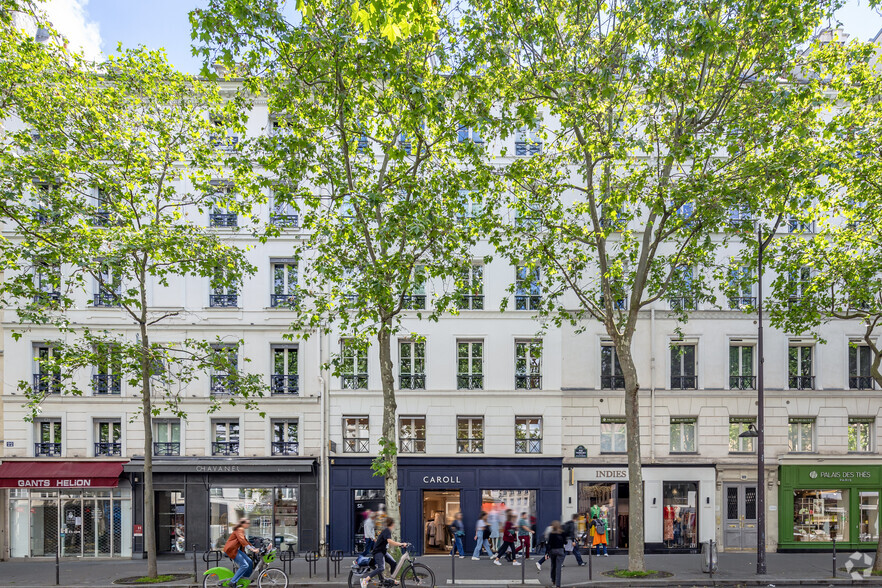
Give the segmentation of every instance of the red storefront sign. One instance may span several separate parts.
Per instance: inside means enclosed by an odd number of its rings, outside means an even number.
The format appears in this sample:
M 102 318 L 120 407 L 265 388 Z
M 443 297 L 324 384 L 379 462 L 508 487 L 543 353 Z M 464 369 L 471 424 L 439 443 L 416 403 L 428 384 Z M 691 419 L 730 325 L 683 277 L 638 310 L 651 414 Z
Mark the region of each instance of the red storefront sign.
M 6 461 L 0 465 L 0 488 L 25 488 L 44 489 L 67 488 L 105 488 L 117 486 L 124 462 L 120 461 L 83 462 L 59 461 Z

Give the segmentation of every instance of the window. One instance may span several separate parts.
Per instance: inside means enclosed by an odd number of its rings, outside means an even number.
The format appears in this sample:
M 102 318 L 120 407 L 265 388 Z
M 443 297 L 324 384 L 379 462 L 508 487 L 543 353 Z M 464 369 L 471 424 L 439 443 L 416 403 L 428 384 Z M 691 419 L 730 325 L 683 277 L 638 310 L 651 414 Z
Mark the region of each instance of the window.
M 519 128 L 515 138 L 515 156 L 530 156 L 541 153 L 542 147 L 542 139 L 539 130 L 534 128 L 529 129 L 525 128 Z
M 401 453 L 426 453 L 426 420 L 425 416 L 414 417 L 412 416 L 406 417 L 404 416 L 399 418 L 399 449 Z
M 277 308 L 282 307 L 290 308 L 296 306 L 298 299 L 298 270 L 296 260 L 279 260 L 272 262 L 273 282 L 273 291 L 271 297 L 271 307 Z
M 246 488 L 224 486 L 207 488 L 201 491 L 209 494 L 209 509 L 208 516 L 200 520 L 201 528 L 206 529 L 205 519 L 208 518 L 209 546 L 218 550 L 222 548 L 236 523 L 246 517 L 251 518 L 251 526 L 246 532 L 252 543 L 272 545 L 275 540 L 279 550 L 287 549 L 281 545 L 297 545 L 297 534 L 296 519 L 298 508 L 297 499 L 297 488 L 270 487 Z M 293 518 L 293 523 L 281 524 L 288 517 Z M 187 513 L 193 520 L 192 511 Z M 176 536 L 172 528 L 172 537 Z
M 281 194 L 277 191 L 273 191 L 270 218 L 270 223 L 278 227 L 285 228 L 297 228 L 299 225 L 299 215 L 297 207 L 289 200 L 290 196 Z
M 695 310 L 696 306 L 695 301 L 691 294 L 693 291 L 694 271 L 692 266 L 680 266 L 673 269 L 672 284 L 674 294 L 678 293 L 681 295 L 675 295 L 669 298 L 671 309 L 675 311 Z
M 275 456 L 295 456 L 299 454 L 298 430 L 299 424 L 298 419 L 276 419 L 272 421 L 272 438 L 271 453 Z
M 35 444 L 35 448 L 34 455 L 38 457 L 57 457 L 61 456 L 62 448 L 62 427 L 60 419 L 43 419 L 35 422 L 37 440 Z
M 213 420 L 214 439 L 212 443 L 212 455 L 219 456 L 234 456 L 239 454 L 239 442 L 240 436 L 239 423 L 238 419 Z
M 849 388 L 854 389 L 875 389 L 875 382 L 871 374 L 870 366 L 872 362 L 871 357 L 871 351 L 869 346 L 852 343 L 849 348 Z
M 787 302 L 791 305 L 796 305 L 800 303 L 802 298 L 809 287 L 812 279 L 812 275 L 811 268 L 807 266 L 802 266 L 796 270 L 788 273 L 788 280 L 791 294 Z
M 735 417 L 731 417 L 729 423 L 729 453 L 753 453 L 755 450 L 754 441 L 755 437 L 741 437 L 740 435 L 749 431 L 751 427 L 755 427 L 756 422 L 756 418 Z
M 181 430 L 180 421 L 176 419 L 154 420 L 154 456 L 179 456 L 181 453 Z
M 105 227 L 113 224 L 112 211 L 112 202 L 106 190 L 99 188 L 96 193 L 94 208 L 90 224 L 96 227 Z
M 541 389 L 541 370 L 542 340 L 521 340 L 515 342 L 516 353 L 515 376 L 515 389 Z
M 425 389 L 426 385 L 425 366 L 426 359 L 425 352 L 425 342 L 401 341 L 399 344 L 399 388 L 403 390 L 406 389 Z
M 685 221 L 687 221 L 693 217 L 695 212 L 695 202 L 684 202 L 677 210 L 677 215 Z
M 849 490 L 837 489 L 829 489 L 817 490 L 794 490 L 793 514 L 794 518 L 793 537 L 795 541 L 804 542 L 830 542 L 835 537 L 836 541 L 849 541 Z
M 539 205 L 532 203 L 526 203 L 523 207 L 516 210 L 515 226 L 525 229 L 539 230 L 542 220 L 542 213 Z
M 859 497 L 860 522 L 859 531 L 859 541 L 866 542 L 878 543 L 879 537 L 879 492 L 871 490 L 859 490 Z
M 696 345 L 692 344 L 671 344 L 671 389 L 693 389 L 697 388 L 696 362 Z
M 541 303 L 541 296 L 540 273 L 539 268 L 531 268 L 527 266 L 517 266 L 516 271 L 515 310 L 539 310 Z
M 626 422 L 625 418 L 621 417 L 601 417 L 601 442 L 600 449 L 601 453 L 623 453 L 627 452 Z
M 34 220 L 40 224 L 49 224 L 58 220 L 59 218 L 58 208 L 56 204 L 59 198 L 60 185 L 42 182 L 39 182 L 34 184 L 33 198 Z
M 344 453 L 368 453 L 370 444 L 369 437 L 369 418 L 365 416 L 361 417 L 343 417 L 343 439 L 344 443 L 343 450 Z
M 788 233 L 809 233 L 813 232 L 813 223 L 809 220 L 800 219 L 798 215 L 792 213 L 787 220 Z
M 697 452 L 696 445 L 697 434 L 696 436 L 697 418 L 693 417 L 671 417 L 670 422 L 670 453 L 693 453 Z
M 875 422 L 873 418 L 866 418 L 850 417 L 848 423 L 848 451 L 858 453 L 867 453 L 872 451 L 872 435 Z
M 457 138 L 459 143 L 464 143 L 471 142 L 475 144 L 482 144 L 483 140 L 477 128 L 474 126 L 459 125 L 457 132 Z
M 299 389 L 298 367 L 299 348 L 296 346 L 279 346 L 272 348 L 273 358 L 273 370 L 271 378 L 271 393 L 274 395 L 299 395 Z
M 730 293 L 729 304 L 729 308 L 733 310 L 737 310 L 756 306 L 756 299 L 753 295 L 752 272 L 752 268 L 745 266 L 739 266 L 729 270 L 729 289 Z
M 813 347 L 809 345 L 792 344 L 789 348 L 788 353 L 788 387 L 791 389 L 814 389 L 813 362 Z
M 218 267 L 214 269 L 210 282 L 210 287 L 209 306 L 215 308 L 234 308 L 238 306 L 238 284 L 231 271 L 224 267 Z
M 483 417 L 457 417 L 457 453 L 462 453 L 467 454 L 484 452 L 484 421 Z
M 239 137 L 232 133 L 228 128 L 224 120 L 220 118 L 212 118 L 211 124 L 213 128 L 210 136 L 210 140 L 213 147 L 219 151 L 230 152 L 234 151 L 238 145 Z
M 121 283 L 121 279 L 118 271 L 106 262 L 99 262 L 99 266 L 98 271 L 95 275 L 95 293 L 93 303 L 94 307 L 114 307 L 120 305 Z
M 698 540 L 697 529 L 699 490 L 697 482 L 663 482 L 663 538 L 665 546 L 671 548 L 693 548 L 697 546 Z
M 790 452 L 813 452 L 815 418 L 790 418 L 788 428 L 788 443 Z
M 614 345 L 601 345 L 601 389 L 624 389 L 624 378 Z
M 34 355 L 33 390 L 44 395 L 49 394 L 61 394 L 61 369 L 58 363 L 59 359 L 57 349 L 52 346 L 44 344 L 39 344 L 34 347 Z
M 52 302 L 59 302 L 61 297 L 61 265 L 38 261 L 34 265 L 34 278 L 33 282 L 36 292 L 33 302 L 45 304 Z
M 752 214 L 747 205 L 741 204 L 729 208 L 729 225 L 734 228 L 739 228 L 743 229 L 749 227 L 752 222 Z
M 425 308 L 426 302 L 426 291 L 425 287 L 426 277 L 425 267 L 422 265 L 416 265 L 413 271 L 412 278 L 412 285 L 410 293 L 402 296 L 402 309 L 411 310 L 421 310 Z
M 459 191 L 459 197 L 461 208 L 457 215 L 459 221 L 476 218 L 480 216 L 483 208 L 481 194 L 474 190 L 467 190 L 463 189 Z
M 96 457 L 103 456 L 121 456 L 121 420 L 106 420 L 102 419 L 95 421 L 95 439 L 94 454 Z
M 211 395 L 217 395 L 232 394 L 235 390 L 235 385 L 234 381 L 238 365 L 238 345 L 218 345 L 213 347 L 213 361 L 212 372 L 210 378 L 210 391 Z
M 235 195 L 231 186 L 226 184 L 218 184 L 212 196 L 211 210 L 209 214 L 209 226 L 214 227 L 227 228 L 236 227 L 238 223 L 238 216 L 236 211 L 231 205 L 235 200 Z
M 283 115 L 270 117 L 269 135 L 273 137 L 283 137 L 293 134 L 292 121 Z
M 515 454 L 542 454 L 542 417 L 515 417 Z
M 619 208 L 617 208 L 611 204 L 601 204 L 599 223 L 601 228 L 620 230 L 625 223 L 627 218 L 627 209 L 624 204 Z
M 368 369 L 367 346 L 353 339 L 343 339 L 341 342 L 341 356 L 340 360 L 341 384 L 341 389 L 366 389 L 368 386 Z
M 457 389 L 483 389 L 484 378 L 483 373 L 483 341 L 465 341 L 461 340 L 457 342 Z
M 755 389 L 756 383 L 756 379 L 753 374 L 754 356 L 754 347 L 751 345 L 739 344 L 730 344 L 729 351 L 729 388 L 733 390 L 750 390 Z
M 468 269 L 463 272 L 463 288 L 464 294 L 460 295 L 459 306 L 459 310 L 482 310 L 484 307 L 483 282 L 483 274 L 484 266 L 480 264 L 473 264 Z
M 95 370 L 92 376 L 92 386 L 93 394 L 97 395 L 120 394 L 121 390 L 122 364 L 121 349 L 117 346 L 112 344 L 100 343 L 95 348 L 95 353 L 96 361 Z

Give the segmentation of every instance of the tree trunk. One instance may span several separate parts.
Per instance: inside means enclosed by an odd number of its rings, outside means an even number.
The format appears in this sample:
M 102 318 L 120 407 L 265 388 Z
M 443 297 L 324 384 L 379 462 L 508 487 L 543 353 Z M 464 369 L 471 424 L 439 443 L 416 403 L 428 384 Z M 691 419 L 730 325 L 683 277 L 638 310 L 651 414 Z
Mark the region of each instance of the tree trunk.
M 397 429 L 396 422 L 397 405 L 394 387 L 394 374 L 391 356 L 391 325 L 384 323 L 378 335 L 380 360 L 380 372 L 383 391 L 383 413 L 382 436 L 384 443 L 381 448 L 385 448 L 388 453 L 384 456 L 389 462 L 388 469 L 384 477 L 385 485 L 385 499 L 387 515 L 397 522 L 392 538 L 400 542 L 401 525 L 398 491 L 397 449 L 396 436 Z
M 145 324 L 141 324 L 141 352 L 142 405 L 144 432 L 144 504 L 143 539 L 147 557 L 147 577 L 154 578 L 158 576 L 156 545 L 155 512 L 155 499 L 153 487 L 152 457 L 153 447 L 152 420 L 152 409 L 150 381 L 149 343 Z
M 644 545 L 645 541 L 644 532 L 644 490 L 643 486 L 639 420 L 639 383 L 629 341 L 617 341 L 616 350 L 624 378 L 625 388 L 625 410 L 628 466 L 629 478 L 629 534 L 628 567 L 629 571 L 645 571 Z

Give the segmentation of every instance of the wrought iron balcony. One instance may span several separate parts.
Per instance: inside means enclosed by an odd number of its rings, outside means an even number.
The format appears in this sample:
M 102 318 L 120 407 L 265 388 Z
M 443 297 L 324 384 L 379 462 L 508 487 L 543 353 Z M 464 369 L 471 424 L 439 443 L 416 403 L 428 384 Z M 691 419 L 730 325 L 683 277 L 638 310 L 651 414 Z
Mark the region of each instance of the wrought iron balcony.
M 286 294 L 271 294 L 271 307 L 276 308 L 280 308 L 284 307 L 291 308 L 296 306 L 299 301 L 298 295 L 293 293 Z
M 515 439 L 515 454 L 542 454 L 542 439 Z
M 729 298 L 729 307 L 734 310 L 741 309 L 749 307 L 756 307 L 756 303 L 757 301 L 756 297 L 750 296 L 742 296 L 738 297 L 733 297 Z
M 735 390 L 752 390 L 756 389 L 756 376 L 748 375 L 730 375 L 729 380 L 729 388 Z
M 425 374 L 403 374 L 399 376 L 399 388 L 403 390 L 408 389 L 412 390 L 425 389 L 426 378 Z
M 515 376 L 515 389 L 541 389 L 541 375 L 537 374 L 519 374 Z
M 211 307 L 216 308 L 236 308 L 238 305 L 238 294 L 211 294 L 209 302 Z
M 815 389 L 815 376 L 789 376 L 788 381 L 788 386 L 790 389 L 807 390 Z
M 541 305 L 541 295 L 515 295 L 515 310 L 538 310 Z
M 426 453 L 426 442 L 425 438 L 401 438 L 399 442 L 399 449 L 400 453 Z
M 61 456 L 61 449 L 62 445 L 61 443 L 47 442 L 39 442 L 35 444 L 34 455 L 38 457 L 57 457 Z
M 457 441 L 457 453 L 469 454 L 482 453 L 484 452 L 484 438 L 459 438 Z
M 671 309 L 676 311 L 685 310 L 695 310 L 694 298 L 688 297 L 675 297 L 670 299 Z
M 93 306 L 98 307 L 116 307 L 120 306 L 119 297 L 119 293 L 105 290 L 102 290 L 94 295 Z
M 409 310 L 421 310 L 425 309 L 426 301 L 426 295 L 404 295 L 401 297 L 402 303 L 402 309 Z
M 180 456 L 180 442 L 154 442 L 154 455 L 162 457 L 169 456 Z
M 225 441 L 223 442 L 212 442 L 212 454 L 216 456 L 237 456 L 239 453 L 239 441 Z
M 99 210 L 94 213 L 90 220 L 90 225 L 97 227 L 106 227 L 112 225 L 112 220 L 111 211 Z
M 624 375 L 601 375 L 601 389 L 624 389 L 625 385 Z
M 697 375 L 671 375 L 671 389 L 695 389 L 697 386 Z
M 210 226 L 215 227 L 228 228 L 237 226 L 238 216 L 236 213 L 211 213 L 209 216 Z
M 351 390 L 358 389 L 366 389 L 368 386 L 368 374 L 346 374 L 341 376 L 341 385 L 342 389 L 347 389 Z
M 39 304 L 44 304 L 55 303 L 60 302 L 61 296 L 60 292 L 56 290 L 50 291 L 43 291 L 35 294 L 33 299 L 34 303 Z
M 483 389 L 484 378 L 483 374 L 457 374 L 457 389 L 476 390 Z
M 299 395 L 299 380 L 298 375 L 294 374 L 282 375 L 284 374 L 273 374 L 271 377 L 271 393 L 274 395 Z
M 601 217 L 599 220 L 600 228 L 608 228 L 617 229 L 621 227 L 623 223 L 621 219 L 617 218 Z
M 239 138 L 237 135 L 215 134 L 211 134 L 210 139 L 211 143 L 214 148 L 220 151 L 229 152 L 235 151 L 236 148 L 239 142 Z
M 532 156 L 541 153 L 542 143 L 537 141 L 515 141 L 515 156 Z
M 299 443 L 291 441 L 274 441 L 272 444 L 272 455 L 279 456 L 294 456 L 299 455 Z
M 343 453 L 369 453 L 369 439 L 345 438 L 344 440 Z
M 809 221 L 802 221 L 798 219 L 791 218 L 787 220 L 787 224 L 788 232 L 793 233 L 801 232 L 806 233 L 813 233 L 813 223 Z
M 210 378 L 210 391 L 211 395 L 223 395 L 232 394 L 234 391 L 234 384 L 231 382 L 232 378 L 229 374 L 213 374 Z
M 464 295 L 459 297 L 458 309 L 463 310 L 484 310 L 484 295 Z
M 873 377 L 869 376 L 849 376 L 849 388 L 854 389 L 868 390 L 875 388 L 875 382 Z
M 271 223 L 276 226 L 286 228 L 297 228 L 299 225 L 299 215 L 295 214 L 285 214 L 273 213 L 270 217 Z
M 93 394 L 98 395 L 119 395 L 121 391 L 121 376 L 118 374 L 93 374 L 92 381 Z
M 33 374 L 33 391 L 45 395 L 61 393 L 61 374 L 45 373 Z
M 48 208 L 38 208 L 34 210 L 33 217 L 36 222 L 42 225 L 47 225 L 59 220 L 60 216 L 58 213 Z
M 96 442 L 94 447 L 95 455 L 96 457 L 101 456 L 114 457 L 121 456 L 121 443 L 101 442 Z

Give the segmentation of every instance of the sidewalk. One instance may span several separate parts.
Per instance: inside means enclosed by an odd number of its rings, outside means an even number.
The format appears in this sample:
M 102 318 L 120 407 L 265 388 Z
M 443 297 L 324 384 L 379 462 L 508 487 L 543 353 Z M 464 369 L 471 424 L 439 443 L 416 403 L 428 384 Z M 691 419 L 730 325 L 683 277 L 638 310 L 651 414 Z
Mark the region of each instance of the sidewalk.
M 563 573 L 563 586 L 621 587 L 630 586 L 774 586 L 778 588 L 806 585 L 826 586 L 835 585 L 882 585 L 882 577 L 853 581 L 844 571 L 838 571 L 836 581 L 832 577 L 832 554 L 768 554 L 768 576 L 759 579 L 755 574 L 755 553 L 737 554 L 720 554 L 719 572 L 712 579 L 700 571 L 700 555 L 646 555 L 647 569 L 671 572 L 674 577 L 658 580 L 622 580 L 603 576 L 601 572 L 627 568 L 627 556 L 592 557 L 593 582 L 588 582 L 588 567 L 577 567 L 573 558 L 567 558 Z M 417 559 L 434 570 L 438 587 L 453 587 L 451 563 L 455 563 L 456 586 L 495 588 L 550 585 L 550 563 L 546 562 L 540 575 L 532 559 L 523 567 L 508 565 L 494 566 L 485 558 L 478 562 L 441 556 L 425 556 Z M 108 587 L 117 578 L 142 575 L 147 564 L 142 560 L 82 560 L 63 560 L 60 566 L 61 586 L 77 586 Z M 0 562 L 0 585 L 20 587 L 55 586 L 55 560 L 30 559 Z M 345 588 L 352 558 L 348 557 L 341 562 L 339 575 L 335 579 L 331 562 L 330 582 L 326 582 L 326 559 L 319 560 L 316 574 L 310 580 L 306 563 L 301 557 L 293 562 L 290 588 L 320 587 L 325 588 Z M 193 573 L 193 559 L 178 557 L 164 557 L 159 562 L 160 573 Z M 160 585 L 165 586 L 200 586 L 206 564 L 198 558 L 198 584 L 186 581 Z M 850 554 L 838 554 L 838 568 L 844 568 Z M 521 585 L 522 571 L 525 584 Z

